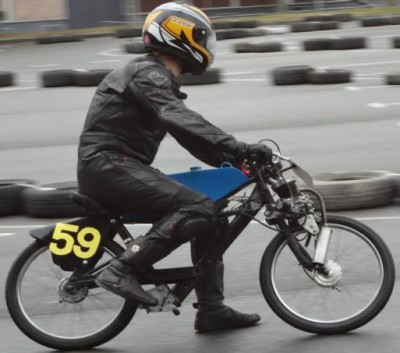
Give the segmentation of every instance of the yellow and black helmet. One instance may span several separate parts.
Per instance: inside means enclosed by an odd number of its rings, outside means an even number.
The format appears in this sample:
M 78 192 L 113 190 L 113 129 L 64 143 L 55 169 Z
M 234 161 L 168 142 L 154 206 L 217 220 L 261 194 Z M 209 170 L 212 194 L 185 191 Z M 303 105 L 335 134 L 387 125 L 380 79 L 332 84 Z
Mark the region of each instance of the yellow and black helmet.
M 194 74 L 201 74 L 210 66 L 213 61 L 215 54 L 215 49 L 216 37 L 209 18 L 199 9 L 192 5 L 170 2 L 159 6 L 149 13 L 145 21 L 143 28 L 143 37 L 145 48 L 149 51 L 157 51 L 164 52 L 177 57 L 183 61 L 183 72 L 190 72 Z

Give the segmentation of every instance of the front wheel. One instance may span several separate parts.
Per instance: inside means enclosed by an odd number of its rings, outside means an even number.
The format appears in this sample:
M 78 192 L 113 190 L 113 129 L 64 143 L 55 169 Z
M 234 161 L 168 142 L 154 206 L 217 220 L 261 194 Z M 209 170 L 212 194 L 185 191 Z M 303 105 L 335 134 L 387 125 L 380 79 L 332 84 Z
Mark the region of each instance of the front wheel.
M 388 248 L 381 238 L 371 229 L 356 220 L 340 216 L 328 216 L 328 225 L 333 230 L 325 263 L 326 275 L 316 272 L 308 271 L 300 265 L 289 247 L 285 235 L 279 233 L 271 242 L 264 253 L 260 267 L 260 282 L 263 294 L 270 307 L 279 317 L 292 326 L 305 331 L 318 334 L 335 334 L 347 332 L 363 326 L 375 317 L 383 309 L 390 297 L 393 289 L 395 278 L 395 269 L 393 259 Z M 314 241 L 307 242 L 307 234 L 305 230 L 295 234 L 296 238 L 312 257 L 314 253 Z
M 75 288 L 71 288 L 68 282 L 73 272 L 64 271 L 53 263 L 48 244 L 35 241 L 22 252 L 13 264 L 9 272 L 6 282 L 6 301 L 9 312 L 16 325 L 30 338 L 38 343 L 48 347 L 63 350 L 76 350 L 92 348 L 108 341 L 121 332 L 131 320 L 137 308 L 137 304 L 119 297 L 91 283 Z M 103 246 L 103 254 L 98 263 L 99 266 L 122 251 L 121 247 L 113 241 L 107 241 Z

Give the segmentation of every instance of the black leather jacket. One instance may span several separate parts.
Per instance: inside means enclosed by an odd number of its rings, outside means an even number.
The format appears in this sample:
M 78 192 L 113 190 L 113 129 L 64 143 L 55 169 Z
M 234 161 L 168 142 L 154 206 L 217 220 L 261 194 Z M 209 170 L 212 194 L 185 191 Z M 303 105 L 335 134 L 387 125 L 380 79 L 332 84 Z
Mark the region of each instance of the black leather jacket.
M 91 103 L 80 139 L 79 150 L 79 159 L 100 151 L 113 151 L 122 153 L 132 157 L 148 165 L 152 163 L 162 140 L 167 133 L 171 134 L 181 145 L 197 158 L 212 166 L 218 166 L 225 161 L 235 163 L 238 156 L 245 147 L 244 143 L 238 141 L 232 136 L 227 134 L 207 121 L 199 114 L 187 108 L 182 100 L 187 96 L 179 90 L 179 82 L 158 58 L 150 54 L 130 61 L 126 66 L 116 70 L 109 74 L 98 87 Z

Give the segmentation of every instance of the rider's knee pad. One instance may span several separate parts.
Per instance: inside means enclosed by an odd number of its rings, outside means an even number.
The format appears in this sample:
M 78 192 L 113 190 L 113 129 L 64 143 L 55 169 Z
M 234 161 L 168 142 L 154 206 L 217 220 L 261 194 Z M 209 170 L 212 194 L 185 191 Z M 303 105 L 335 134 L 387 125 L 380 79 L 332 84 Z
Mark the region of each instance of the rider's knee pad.
M 185 242 L 190 240 L 203 234 L 208 232 L 211 229 L 212 221 L 205 218 L 189 218 L 181 221 L 177 228 L 176 234 L 181 240 Z

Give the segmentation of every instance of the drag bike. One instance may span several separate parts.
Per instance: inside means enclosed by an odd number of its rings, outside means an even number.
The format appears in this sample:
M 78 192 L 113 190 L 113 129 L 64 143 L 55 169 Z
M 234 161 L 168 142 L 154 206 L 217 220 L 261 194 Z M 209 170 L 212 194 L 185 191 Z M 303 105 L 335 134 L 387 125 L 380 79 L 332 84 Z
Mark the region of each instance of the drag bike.
M 219 209 L 218 218 L 220 231 L 213 244 L 195 265 L 175 268 L 145 268 L 138 271 L 137 276 L 142 285 L 151 285 L 148 293 L 158 300 L 158 305 L 151 308 L 117 296 L 96 285 L 94 279 L 110 262 L 133 242 L 134 237 L 127 227 L 130 223 L 152 223 L 156 221 L 151 215 L 137 213 L 116 214 L 94 200 L 75 192 L 71 194 L 72 199 L 87 211 L 88 215 L 29 231 L 35 241 L 23 251 L 11 266 L 6 282 L 6 301 L 9 312 L 16 325 L 30 338 L 42 345 L 61 350 L 73 350 L 86 349 L 100 345 L 114 338 L 130 323 L 138 309 L 143 309 L 152 314 L 169 311 L 178 315 L 180 306 L 193 289 L 198 278 L 210 268 L 209 264 L 219 259 L 251 222 L 255 221 L 277 233 L 267 246 L 260 263 L 259 278 L 262 293 L 270 308 L 284 321 L 298 329 L 321 335 L 344 333 L 361 327 L 378 315 L 389 300 L 394 286 L 395 270 L 392 255 L 380 236 L 370 228 L 357 220 L 337 215 L 327 215 L 322 197 L 313 189 L 311 176 L 293 161 L 275 151 L 272 163 L 259 163 L 254 155 L 242 170 L 225 163 L 220 168 L 202 169 L 194 168 L 190 171 L 171 175 L 174 179 L 208 195 L 215 201 Z

